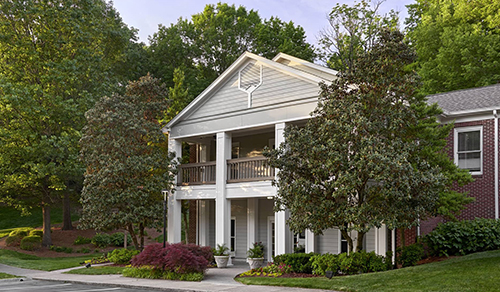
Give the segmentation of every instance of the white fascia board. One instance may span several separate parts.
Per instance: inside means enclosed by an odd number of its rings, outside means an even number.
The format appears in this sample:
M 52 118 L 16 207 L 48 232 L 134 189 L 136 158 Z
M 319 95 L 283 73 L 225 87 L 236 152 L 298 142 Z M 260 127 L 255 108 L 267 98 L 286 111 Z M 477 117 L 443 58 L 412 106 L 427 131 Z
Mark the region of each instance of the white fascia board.
M 446 116 L 448 117 L 463 116 L 467 116 L 485 113 L 492 113 L 494 109 L 495 110 L 496 110 L 500 109 L 500 106 L 496 106 L 494 107 L 484 108 L 468 110 L 452 112 L 446 112 Z
M 319 65 L 299 58 L 298 58 L 284 53 L 280 53 L 271 60 L 276 62 L 280 59 L 285 59 L 299 63 L 311 68 L 315 69 L 334 76 L 338 76 L 338 71 Z
M 169 129 L 188 113 L 192 110 L 201 105 L 206 97 L 210 95 L 213 90 L 218 88 L 225 80 L 227 78 L 233 74 L 238 67 L 248 59 L 253 59 L 266 65 L 277 69 L 283 72 L 300 78 L 308 82 L 315 84 L 319 84 L 320 82 L 327 81 L 322 78 L 313 75 L 270 60 L 249 52 L 245 52 L 210 85 L 166 125 L 162 130 L 164 133 L 169 132 Z

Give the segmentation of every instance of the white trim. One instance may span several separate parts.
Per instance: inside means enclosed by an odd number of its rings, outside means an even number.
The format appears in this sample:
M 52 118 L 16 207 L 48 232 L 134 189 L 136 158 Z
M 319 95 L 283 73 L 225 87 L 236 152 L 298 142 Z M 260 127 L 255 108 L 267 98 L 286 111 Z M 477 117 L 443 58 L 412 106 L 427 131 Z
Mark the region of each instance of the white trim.
M 229 243 L 230 247 L 231 250 L 231 239 L 233 238 L 231 230 L 232 221 L 234 220 L 234 244 L 235 246 L 233 247 L 234 249 L 234 251 L 231 251 L 230 249 L 230 255 L 231 257 L 235 257 L 236 251 L 236 217 L 235 216 L 231 216 L 230 230 L 229 234 L 230 239 Z
M 285 59 L 290 61 L 294 61 L 301 64 L 311 68 L 334 76 L 335 77 L 337 77 L 338 71 L 319 65 L 299 58 L 283 53 L 278 53 L 272 60 L 272 61 L 279 62 L 280 59 Z
M 447 124 L 453 122 L 456 124 L 463 123 L 481 121 L 494 119 L 494 118 L 491 113 L 486 114 L 482 113 L 484 114 L 480 114 L 472 116 L 461 116 L 453 117 L 439 116 L 439 117 L 438 121 L 443 124 Z
M 272 223 L 274 223 L 274 227 L 276 231 L 276 229 L 275 216 L 268 216 L 267 219 L 267 259 L 269 263 L 270 261 L 271 263 L 273 254 L 272 251 L 272 238 L 273 234 L 271 226 Z M 275 252 L 276 250 L 276 237 L 275 239 Z
M 458 127 L 454 128 L 454 145 L 453 149 L 454 155 L 454 161 L 457 166 L 458 166 L 458 134 L 464 132 L 468 132 L 479 131 L 480 133 L 480 171 L 471 171 L 470 174 L 473 175 L 482 175 L 483 169 L 483 156 L 484 152 L 483 143 L 483 126 L 472 126 L 468 127 Z

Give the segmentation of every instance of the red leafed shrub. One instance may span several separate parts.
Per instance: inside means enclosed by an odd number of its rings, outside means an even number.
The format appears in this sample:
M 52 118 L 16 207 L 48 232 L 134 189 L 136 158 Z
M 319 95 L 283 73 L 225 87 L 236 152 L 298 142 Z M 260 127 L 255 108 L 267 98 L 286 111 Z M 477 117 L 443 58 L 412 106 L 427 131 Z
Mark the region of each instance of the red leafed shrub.
M 169 271 L 181 274 L 190 273 L 202 273 L 207 269 L 211 252 L 208 252 L 206 248 L 191 244 L 176 243 L 178 244 L 167 244 L 165 248 L 160 244 L 147 245 L 143 251 L 132 259 L 131 264 L 135 267 L 147 266 L 164 271 Z

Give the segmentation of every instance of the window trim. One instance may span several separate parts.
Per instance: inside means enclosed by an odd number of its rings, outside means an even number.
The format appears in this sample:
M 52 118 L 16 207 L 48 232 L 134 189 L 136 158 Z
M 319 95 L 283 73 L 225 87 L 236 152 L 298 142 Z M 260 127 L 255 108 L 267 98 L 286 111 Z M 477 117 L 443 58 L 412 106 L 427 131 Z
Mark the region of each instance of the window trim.
M 468 132 L 479 131 L 480 133 L 480 171 L 470 171 L 471 176 L 472 175 L 482 175 L 483 173 L 483 154 L 484 150 L 483 143 L 483 126 L 471 126 L 467 127 L 460 127 L 454 128 L 454 161 L 457 166 L 459 165 L 458 156 L 458 134 L 464 132 Z

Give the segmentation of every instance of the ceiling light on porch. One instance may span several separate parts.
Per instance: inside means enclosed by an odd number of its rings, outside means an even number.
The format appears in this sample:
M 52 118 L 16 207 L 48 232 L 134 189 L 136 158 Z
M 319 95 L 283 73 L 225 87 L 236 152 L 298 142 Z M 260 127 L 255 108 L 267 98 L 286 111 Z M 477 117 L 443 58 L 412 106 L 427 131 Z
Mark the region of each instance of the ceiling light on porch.
M 274 196 L 267 196 L 267 199 L 271 200 L 274 199 Z

